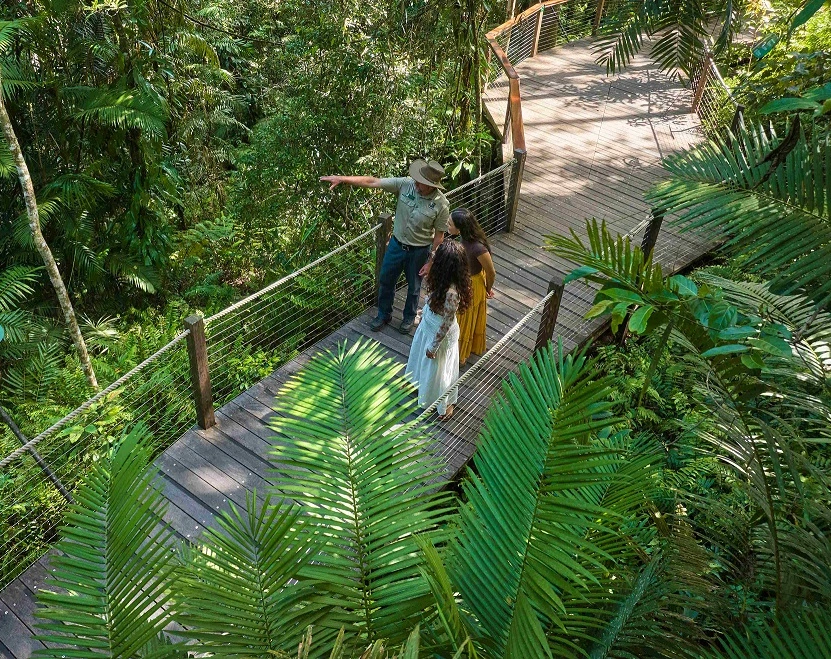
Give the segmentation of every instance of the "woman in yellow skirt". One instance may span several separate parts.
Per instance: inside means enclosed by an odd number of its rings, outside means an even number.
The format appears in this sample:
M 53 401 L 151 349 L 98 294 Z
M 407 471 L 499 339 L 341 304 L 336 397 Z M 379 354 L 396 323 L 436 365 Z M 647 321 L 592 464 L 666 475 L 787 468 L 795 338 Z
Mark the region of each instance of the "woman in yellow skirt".
M 493 286 L 496 274 L 487 237 L 471 211 L 465 208 L 460 208 L 453 211 L 447 228 L 451 235 L 459 235 L 467 257 L 473 292 L 472 302 L 466 310 L 456 317 L 460 328 L 459 349 L 459 364 L 463 366 L 471 353 L 481 355 L 486 350 L 487 299 L 493 297 Z

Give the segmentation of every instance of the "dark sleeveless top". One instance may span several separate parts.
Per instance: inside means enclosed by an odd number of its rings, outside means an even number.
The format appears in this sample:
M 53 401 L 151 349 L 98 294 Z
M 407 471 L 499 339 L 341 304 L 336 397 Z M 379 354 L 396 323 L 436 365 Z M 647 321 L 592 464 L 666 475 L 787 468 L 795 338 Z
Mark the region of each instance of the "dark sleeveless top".
M 481 264 L 478 259 L 482 254 L 489 252 L 488 250 L 480 241 L 468 242 L 461 239 L 461 243 L 465 250 L 467 257 L 469 270 L 469 274 L 472 276 L 479 274 L 483 269 Z

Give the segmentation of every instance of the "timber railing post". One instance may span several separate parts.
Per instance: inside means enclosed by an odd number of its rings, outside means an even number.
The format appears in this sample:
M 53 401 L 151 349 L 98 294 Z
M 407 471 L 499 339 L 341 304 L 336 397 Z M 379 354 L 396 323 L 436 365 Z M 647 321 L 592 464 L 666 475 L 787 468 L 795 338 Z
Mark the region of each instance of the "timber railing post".
M 380 225 L 376 231 L 376 256 L 375 273 L 374 296 L 377 299 L 380 283 L 380 275 L 383 262 L 389 238 L 391 234 L 392 226 L 392 214 L 385 212 L 379 214 L 378 218 Z
M 512 169 L 509 187 L 509 199 L 506 232 L 513 232 L 514 228 L 524 167 L 527 154 L 524 149 L 514 149 L 514 157 L 515 161 Z
M 664 211 L 660 209 L 652 209 L 651 216 L 646 226 L 642 240 L 641 249 L 644 256 L 644 260 L 648 260 L 653 252 L 657 241 L 664 217 Z
M 187 342 L 193 398 L 196 407 L 198 427 L 205 429 L 216 425 L 209 372 L 204 320 L 202 316 L 194 314 L 184 319 L 184 327 L 189 331 Z
M 562 279 L 556 276 L 549 281 L 548 293 L 552 293 L 551 297 L 546 301 L 543 309 L 535 345 L 535 351 L 545 347 L 552 339 L 557 319 L 559 309 L 564 289 L 564 284 Z
M 711 56 L 709 52 L 706 52 L 702 60 L 701 67 L 701 72 L 694 93 L 692 108 L 693 113 L 697 112 L 703 96 L 710 70 L 710 60 Z
M 598 0 L 597 8 L 595 14 L 592 30 L 592 36 L 596 36 L 597 31 L 599 27 L 602 17 L 605 1 L 606 0 Z
M 537 17 L 534 40 L 531 53 L 531 57 L 535 57 L 538 52 L 539 42 L 543 17 L 543 14 L 545 10 L 545 5 L 541 4 L 536 15 Z

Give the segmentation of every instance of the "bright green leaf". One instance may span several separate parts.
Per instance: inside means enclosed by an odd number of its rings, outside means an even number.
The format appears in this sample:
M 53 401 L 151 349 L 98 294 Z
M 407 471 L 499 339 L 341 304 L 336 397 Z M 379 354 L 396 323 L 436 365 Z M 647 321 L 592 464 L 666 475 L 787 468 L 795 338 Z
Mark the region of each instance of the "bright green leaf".
M 641 334 L 645 332 L 647 323 L 655 308 L 649 305 L 645 305 L 638 308 L 632 315 L 629 321 L 628 326 L 630 332 L 637 334 Z
M 779 337 L 767 335 L 768 336 L 762 336 L 756 343 L 756 347 L 765 352 L 776 355 L 783 356 L 790 356 L 792 353 L 792 349 L 789 343 L 783 339 Z
M 772 101 L 763 106 L 760 112 L 763 114 L 769 114 L 778 112 L 782 112 L 804 110 L 815 110 L 821 107 L 819 103 L 802 98 L 797 98 L 789 97 Z
M 760 369 L 765 368 L 765 364 L 761 357 L 757 354 L 750 352 L 741 355 L 741 360 L 744 365 L 748 368 L 753 369 Z
M 695 297 L 698 293 L 698 288 L 694 282 L 688 278 L 681 275 L 673 275 L 668 281 L 670 289 L 682 296 L 689 297 Z
M 594 274 L 598 272 L 598 269 L 588 266 L 581 266 L 574 270 L 570 273 L 564 278 L 564 283 L 568 283 L 585 277 Z
M 801 11 L 796 15 L 789 29 L 789 33 L 794 31 L 799 27 L 803 25 L 821 9 L 825 1 L 826 0 L 808 0 Z
M 644 300 L 636 293 L 630 290 L 612 287 L 613 288 L 602 288 L 598 295 L 602 295 L 613 301 L 629 305 L 634 304 L 643 304 Z
M 738 344 L 728 344 L 726 345 L 718 346 L 705 351 L 701 355 L 702 357 L 709 358 L 729 354 L 741 353 L 749 351 L 749 346 Z

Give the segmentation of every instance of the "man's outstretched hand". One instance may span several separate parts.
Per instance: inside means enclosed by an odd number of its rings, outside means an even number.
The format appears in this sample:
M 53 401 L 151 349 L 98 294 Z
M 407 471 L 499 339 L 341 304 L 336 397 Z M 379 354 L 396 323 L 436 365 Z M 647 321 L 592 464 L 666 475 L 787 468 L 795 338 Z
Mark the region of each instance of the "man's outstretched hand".
M 341 176 L 333 175 L 325 176 L 320 177 L 320 181 L 322 181 L 330 183 L 330 188 L 329 186 L 330 191 L 335 189 L 338 185 L 342 183 L 343 181 Z
M 432 264 L 432 260 L 431 260 L 426 263 L 422 267 L 419 271 L 418 274 L 419 277 L 425 277 L 429 272 Z

